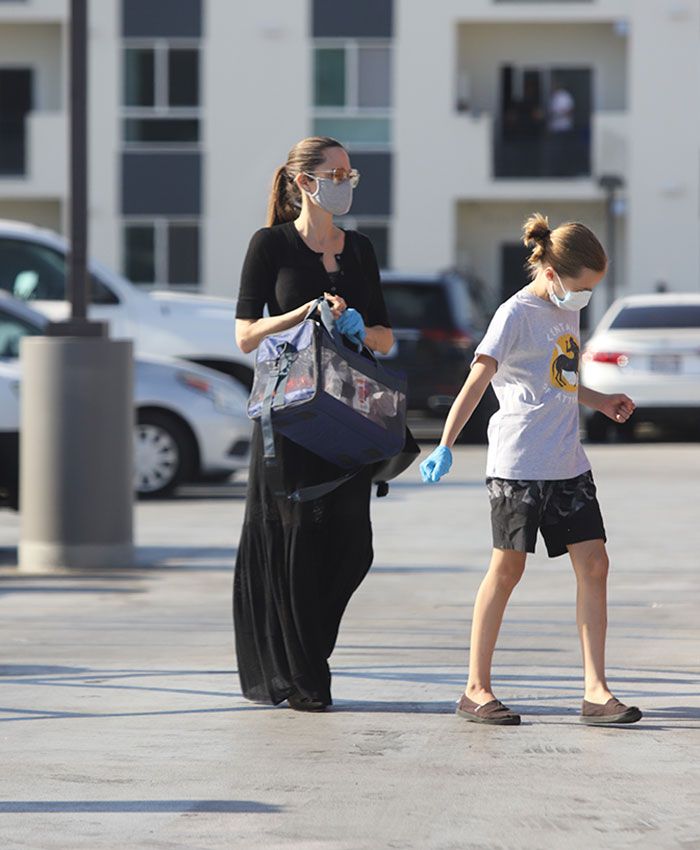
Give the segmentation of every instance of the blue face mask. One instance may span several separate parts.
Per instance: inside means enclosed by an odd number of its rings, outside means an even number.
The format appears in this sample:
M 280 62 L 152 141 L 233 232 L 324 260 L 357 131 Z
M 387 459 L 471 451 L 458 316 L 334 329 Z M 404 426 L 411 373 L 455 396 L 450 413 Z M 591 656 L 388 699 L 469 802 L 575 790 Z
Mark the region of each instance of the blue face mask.
M 564 295 L 560 297 L 555 293 L 553 288 L 550 289 L 549 296 L 551 301 L 558 307 L 565 310 L 574 311 L 579 311 L 588 305 L 592 296 L 592 291 L 572 291 L 565 288 L 558 273 L 557 278 L 559 286 Z

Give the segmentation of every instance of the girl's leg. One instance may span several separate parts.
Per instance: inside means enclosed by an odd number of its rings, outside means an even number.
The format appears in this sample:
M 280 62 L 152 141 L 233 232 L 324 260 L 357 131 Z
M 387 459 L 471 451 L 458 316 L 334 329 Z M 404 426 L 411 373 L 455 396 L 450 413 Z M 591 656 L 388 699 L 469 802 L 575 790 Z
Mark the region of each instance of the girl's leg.
M 471 635 L 469 670 L 469 677 L 465 691 L 466 695 L 475 702 L 483 704 L 495 698 L 491 689 L 491 666 L 493 653 L 507 602 L 513 590 L 523 574 L 527 553 L 494 548 L 488 570 L 478 590 L 474 607 Z
M 577 584 L 577 623 L 581 644 L 584 669 L 584 699 L 591 702 L 604 703 L 612 696 L 608 688 L 605 673 L 605 646 L 607 623 L 607 578 L 609 562 L 603 540 L 593 540 L 569 545 L 568 549 L 576 576 Z

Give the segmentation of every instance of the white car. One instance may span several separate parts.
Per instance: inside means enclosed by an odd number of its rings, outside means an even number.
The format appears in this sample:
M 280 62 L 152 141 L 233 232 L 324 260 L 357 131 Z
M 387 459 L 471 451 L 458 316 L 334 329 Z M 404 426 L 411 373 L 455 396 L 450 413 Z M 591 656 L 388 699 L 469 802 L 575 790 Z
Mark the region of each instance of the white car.
M 89 318 L 109 322 L 111 338 L 133 340 L 136 354 L 161 354 L 184 359 L 218 370 L 236 379 L 249 389 L 252 384 L 254 357 L 240 352 L 235 343 L 235 300 L 167 291 L 143 291 L 100 264 L 91 262 L 91 304 L 88 311 Z M 66 292 L 66 265 L 67 241 L 54 233 L 28 224 L 0 220 L 0 288 L 14 297 L 31 303 L 32 307 L 54 321 L 68 319 L 70 310 Z
M 160 497 L 170 494 L 181 483 L 203 479 L 212 480 L 225 479 L 248 466 L 252 425 L 246 414 L 247 392 L 235 381 L 215 371 L 172 358 L 143 355 L 135 359 L 134 384 L 134 400 L 136 417 L 134 438 L 135 450 L 134 485 L 136 493 L 145 497 Z M 0 385 L 0 435 L 0 450 L 7 458 L 8 469 L 17 467 L 16 449 L 19 420 L 19 402 L 17 389 L 21 381 L 19 354 L 20 341 L 23 336 L 43 333 L 46 318 L 16 300 L 0 293 L 0 363 L 2 370 Z M 4 482 L 5 489 L 17 492 L 16 479 L 13 487 Z
M 683 427 L 700 438 L 700 294 L 688 293 L 661 294 L 630 296 L 616 300 L 600 321 L 582 354 L 581 378 L 584 385 L 604 393 L 627 393 L 637 405 L 634 416 L 622 428 L 632 434 L 636 423 L 645 422 Z M 598 441 L 607 439 L 612 423 L 600 414 L 586 410 L 585 426 L 589 440 Z

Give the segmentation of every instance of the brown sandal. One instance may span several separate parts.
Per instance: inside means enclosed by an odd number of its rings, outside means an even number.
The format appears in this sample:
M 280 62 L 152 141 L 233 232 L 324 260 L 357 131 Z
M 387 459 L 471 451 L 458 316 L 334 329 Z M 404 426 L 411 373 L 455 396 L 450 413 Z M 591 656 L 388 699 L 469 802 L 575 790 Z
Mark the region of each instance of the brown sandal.
M 456 714 L 470 721 L 490 725 L 520 725 L 521 717 L 496 699 L 481 705 L 473 701 L 463 694 L 456 709 Z

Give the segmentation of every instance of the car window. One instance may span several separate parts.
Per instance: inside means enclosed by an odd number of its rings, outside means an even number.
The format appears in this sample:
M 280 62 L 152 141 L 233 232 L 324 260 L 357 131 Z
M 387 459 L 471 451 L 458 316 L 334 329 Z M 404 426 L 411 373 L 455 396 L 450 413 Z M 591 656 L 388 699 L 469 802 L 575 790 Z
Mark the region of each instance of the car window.
M 19 358 L 20 350 L 20 341 L 25 336 L 30 336 L 39 335 L 42 331 L 27 323 L 22 321 L 15 317 L 0 310 L 0 359 L 14 359 Z
M 665 329 L 700 328 L 700 305 L 682 304 L 675 304 L 663 305 L 656 305 L 634 306 L 624 307 L 615 317 L 610 325 L 610 329 Z
M 53 301 L 66 301 L 66 264 L 64 256 L 56 250 L 44 245 L 23 240 L 0 239 L 0 288 L 17 298 L 26 301 L 40 300 Z M 93 304 L 117 304 L 119 300 L 109 287 L 91 275 L 91 299 Z
M 420 284 L 395 282 L 383 283 L 383 292 L 390 320 L 394 328 L 422 329 L 427 328 L 454 328 L 454 322 L 451 316 L 446 288 L 440 284 Z

